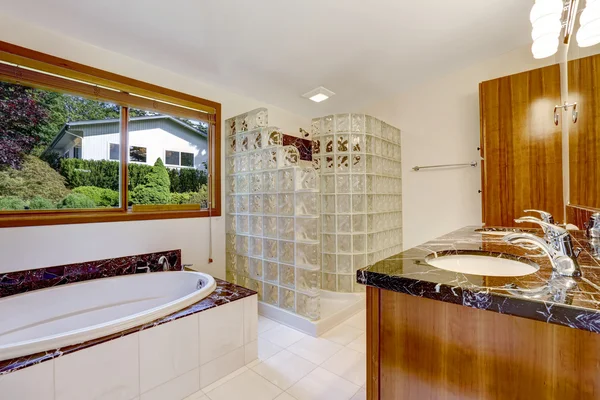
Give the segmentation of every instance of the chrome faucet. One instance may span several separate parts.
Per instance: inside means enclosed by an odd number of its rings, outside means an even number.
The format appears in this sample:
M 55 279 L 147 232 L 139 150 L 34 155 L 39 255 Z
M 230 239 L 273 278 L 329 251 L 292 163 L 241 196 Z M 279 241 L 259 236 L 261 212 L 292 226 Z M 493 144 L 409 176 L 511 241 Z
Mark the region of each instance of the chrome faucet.
M 164 256 L 164 255 L 160 257 L 158 261 L 159 266 L 161 266 L 163 271 L 169 271 L 170 269 L 170 264 L 166 256 Z
M 576 277 L 582 276 L 577 259 L 582 249 L 574 249 L 572 241 L 572 237 L 566 229 L 540 220 L 535 221 L 530 218 L 525 217 L 514 221 L 518 223 L 530 222 L 539 224 L 547 233 L 546 237 L 548 242 L 535 235 L 527 233 L 515 233 L 509 234 L 503 237 L 504 242 L 515 244 L 524 243 L 534 244 L 545 252 L 550 258 L 552 265 L 554 271 L 563 276 Z
M 546 239 L 549 244 L 551 242 L 556 231 L 552 229 L 555 228 L 563 229 L 553 223 L 541 220 L 539 218 L 531 216 L 525 216 L 514 220 L 517 223 L 531 223 L 540 225 L 544 233 Z
M 600 237 L 600 213 L 595 213 L 593 214 L 592 214 L 589 221 L 586 225 L 586 229 L 587 235 L 590 238 L 595 239 L 599 239 Z
M 542 221 L 552 224 L 556 224 L 554 218 L 551 213 L 545 211 L 533 209 L 526 209 L 528 210 L 524 210 L 524 212 L 534 212 L 540 214 L 540 217 Z

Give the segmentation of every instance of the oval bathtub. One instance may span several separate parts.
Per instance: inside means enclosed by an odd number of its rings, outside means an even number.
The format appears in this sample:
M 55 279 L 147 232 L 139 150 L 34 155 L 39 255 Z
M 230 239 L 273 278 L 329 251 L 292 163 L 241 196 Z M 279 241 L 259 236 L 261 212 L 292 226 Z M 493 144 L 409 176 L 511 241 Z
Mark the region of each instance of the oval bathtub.
M 184 308 L 199 301 L 214 291 L 216 287 L 215 279 L 209 275 L 197 272 L 175 271 L 138 274 L 92 280 L 33 291 L 0 299 L 0 360 L 4 360 L 60 348 L 98 338 L 139 326 Z

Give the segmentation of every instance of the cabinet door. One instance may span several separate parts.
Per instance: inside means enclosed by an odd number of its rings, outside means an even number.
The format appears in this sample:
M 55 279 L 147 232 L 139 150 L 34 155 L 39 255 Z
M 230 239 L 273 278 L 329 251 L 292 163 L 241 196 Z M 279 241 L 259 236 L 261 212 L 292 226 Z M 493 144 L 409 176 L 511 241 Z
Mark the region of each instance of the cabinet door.
M 578 121 L 574 124 L 571 119 L 571 112 L 563 113 L 564 117 L 568 118 L 569 138 L 570 204 L 590 208 L 600 208 L 600 90 L 598 86 L 600 82 L 600 55 L 593 56 L 571 61 L 568 64 L 569 103 L 576 102 L 579 113 Z
M 560 66 L 555 65 L 484 82 L 480 86 L 481 150 L 483 159 L 482 166 L 482 198 L 483 220 L 487 226 L 515 226 L 514 219 L 526 215 L 522 210 L 531 208 L 545 210 L 552 213 L 558 221 L 562 221 L 564 213 L 563 191 L 562 142 L 561 127 L 554 124 L 553 117 L 553 107 L 560 103 Z

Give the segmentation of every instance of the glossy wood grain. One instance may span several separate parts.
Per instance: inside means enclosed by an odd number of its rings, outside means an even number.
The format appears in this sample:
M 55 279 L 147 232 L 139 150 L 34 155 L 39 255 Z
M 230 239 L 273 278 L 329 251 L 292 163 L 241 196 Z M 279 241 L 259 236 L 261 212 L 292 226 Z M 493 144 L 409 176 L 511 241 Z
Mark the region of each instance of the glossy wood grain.
M 596 209 L 592 208 L 582 207 L 574 205 L 566 205 L 566 213 L 567 223 L 575 225 L 581 229 L 585 229 L 585 224 L 589 222 L 591 215 L 595 213 L 600 212 L 600 209 Z
M 569 103 L 576 102 L 579 113 L 578 121 L 574 123 L 569 120 L 569 154 L 570 188 L 570 203 L 585 207 L 600 208 L 600 74 L 600 55 L 596 55 L 568 62 Z M 568 112 L 563 114 L 568 118 L 572 114 Z
M 368 362 L 372 365 L 369 373 L 379 373 L 378 379 L 368 375 L 368 400 L 417 399 L 421 400 L 478 399 L 600 399 L 600 335 L 584 331 L 462 306 L 368 287 L 368 292 L 379 291 L 378 295 L 367 295 L 368 331 L 374 329 L 373 324 L 378 323 L 378 344 L 368 343 Z M 379 380 L 379 391 L 372 390 L 373 383 Z M 373 348 L 378 348 L 379 357 L 375 362 Z M 378 319 L 373 318 L 372 309 L 378 309 Z
M 523 215 L 523 210 L 531 208 L 547 210 L 561 220 L 564 213 L 562 174 L 562 140 L 560 126 L 554 125 L 552 115 L 554 105 L 560 103 L 560 67 L 555 65 L 480 83 L 481 154 L 484 159 L 482 163 L 482 198 L 483 220 L 488 226 L 515 226 L 514 219 Z

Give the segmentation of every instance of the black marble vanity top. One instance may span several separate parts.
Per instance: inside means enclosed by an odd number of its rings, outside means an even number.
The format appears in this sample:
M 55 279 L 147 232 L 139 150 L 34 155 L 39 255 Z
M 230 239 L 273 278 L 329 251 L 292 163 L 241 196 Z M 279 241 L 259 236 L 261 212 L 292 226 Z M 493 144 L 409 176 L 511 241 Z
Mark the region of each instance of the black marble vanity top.
M 600 334 L 600 258 L 594 258 L 595 254 L 583 231 L 571 231 L 574 246 L 583 249 L 578 258 L 583 277 L 575 278 L 562 277 L 553 272 L 548 256 L 537 248 L 525 248 L 503 242 L 501 236 L 481 232 L 481 227 L 466 227 L 458 230 L 357 271 L 357 281 L 362 284 L 392 291 L 495 312 L 527 318 L 589 331 Z M 505 277 L 474 275 L 452 272 L 431 266 L 425 261 L 438 254 L 469 254 L 488 255 L 522 261 L 539 267 L 538 271 L 528 275 L 517 277 Z M 541 230 L 527 230 L 542 236 Z

